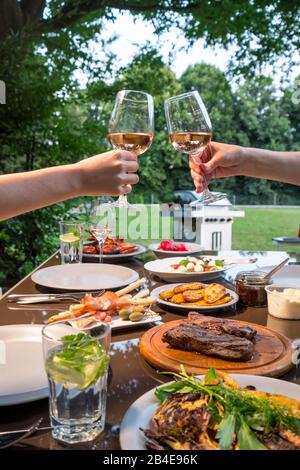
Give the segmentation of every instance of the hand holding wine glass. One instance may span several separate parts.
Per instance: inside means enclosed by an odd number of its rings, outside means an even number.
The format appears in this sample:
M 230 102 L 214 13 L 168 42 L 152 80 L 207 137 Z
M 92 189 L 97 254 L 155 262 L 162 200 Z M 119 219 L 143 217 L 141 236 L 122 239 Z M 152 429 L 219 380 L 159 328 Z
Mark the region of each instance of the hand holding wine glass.
M 131 90 L 121 90 L 117 95 L 109 124 L 109 129 L 108 138 L 113 148 L 117 149 L 126 150 L 134 153 L 140 155 L 147 151 L 152 142 L 154 133 L 154 109 L 152 96 L 143 92 Z M 126 195 L 121 195 L 114 207 L 129 207 L 127 200 Z
M 190 162 L 191 175 L 193 179 L 197 192 L 203 191 L 204 187 L 204 178 L 208 179 L 215 178 L 223 178 L 233 176 L 243 175 L 246 171 L 245 166 L 245 159 L 243 156 L 242 148 L 237 145 L 218 143 L 220 142 L 211 142 L 209 146 L 203 151 L 202 158 L 202 163 L 200 164 L 191 157 Z
M 197 91 L 194 91 L 170 98 L 165 101 L 165 111 L 170 140 L 174 148 L 179 151 L 189 154 L 191 159 L 199 166 L 201 163 L 201 155 L 204 150 L 209 144 L 211 140 L 212 130 L 211 122 L 202 99 Z M 203 179 L 204 191 L 198 200 L 191 204 L 194 205 L 201 203 L 208 204 L 224 198 L 226 195 L 222 193 L 215 193 L 213 194 L 209 191 L 207 182 L 204 174 Z

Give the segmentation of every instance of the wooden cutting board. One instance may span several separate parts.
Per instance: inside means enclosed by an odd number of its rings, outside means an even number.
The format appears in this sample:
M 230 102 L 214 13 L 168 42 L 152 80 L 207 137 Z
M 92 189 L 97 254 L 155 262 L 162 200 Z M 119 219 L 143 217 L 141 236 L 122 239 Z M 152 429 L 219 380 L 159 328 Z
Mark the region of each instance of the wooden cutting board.
M 140 341 L 140 351 L 144 358 L 153 366 L 164 371 L 169 371 L 178 372 L 181 364 L 185 366 L 186 371 L 191 374 L 205 374 L 210 367 L 231 373 L 240 373 L 258 375 L 263 375 L 271 377 L 279 377 L 288 371 L 292 366 L 292 350 L 290 342 L 285 336 L 263 326 L 246 322 L 238 321 L 241 325 L 248 325 L 256 328 L 257 334 L 254 344 L 254 354 L 252 360 L 245 362 L 239 362 L 221 359 L 199 353 L 189 352 L 171 348 L 168 344 L 162 341 L 163 334 L 168 330 L 180 324 L 183 320 L 175 320 L 154 327 L 147 331 L 142 337 Z

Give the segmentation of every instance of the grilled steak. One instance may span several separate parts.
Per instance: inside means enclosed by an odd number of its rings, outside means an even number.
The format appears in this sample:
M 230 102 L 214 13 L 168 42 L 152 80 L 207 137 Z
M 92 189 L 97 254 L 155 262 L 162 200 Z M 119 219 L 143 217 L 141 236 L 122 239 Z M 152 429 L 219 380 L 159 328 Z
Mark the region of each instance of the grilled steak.
M 163 334 L 162 341 L 167 343 L 174 348 L 188 351 L 197 352 L 208 355 L 230 360 L 243 361 L 249 361 L 252 357 L 254 348 L 252 342 L 247 339 L 219 332 L 215 333 L 190 322 L 183 322 L 179 325 Z
M 196 324 L 202 328 L 207 329 L 218 334 L 217 332 L 221 333 L 221 334 L 225 333 L 239 337 L 248 338 L 246 339 L 252 340 L 254 339 L 258 331 L 253 327 L 246 325 L 242 325 L 234 320 L 230 320 L 211 317 L 200 314 L 196 312 L 189 312 L 188 316 L 188 320 Z

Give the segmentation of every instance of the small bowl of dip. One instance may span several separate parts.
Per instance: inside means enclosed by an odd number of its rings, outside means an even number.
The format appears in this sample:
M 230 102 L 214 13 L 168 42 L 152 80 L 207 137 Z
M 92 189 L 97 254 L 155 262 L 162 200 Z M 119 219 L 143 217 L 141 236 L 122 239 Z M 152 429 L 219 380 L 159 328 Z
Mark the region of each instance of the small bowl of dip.
M 275 285 L 265 287 L 267 294 L 268 306 L 268 310 L 271 315 L 278 318 L 292 320 L 300 320 L 300 288 Z

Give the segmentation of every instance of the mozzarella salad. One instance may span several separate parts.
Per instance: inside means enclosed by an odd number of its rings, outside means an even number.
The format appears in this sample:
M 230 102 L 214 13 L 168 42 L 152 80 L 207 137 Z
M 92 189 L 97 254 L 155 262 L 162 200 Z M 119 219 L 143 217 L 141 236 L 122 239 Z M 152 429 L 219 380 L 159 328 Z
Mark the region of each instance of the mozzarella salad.
M 168 272 L 172 273 L 176 273 L 203 272 L 207 272 L 218 271 L 223 270 L 224 266 L 224 261 L 217 259 L 213 259 L 209 257 L 195 258 L 197 257 L 189 257 L 182 259 L 179 263 L 173 264 L 168 268 Z

